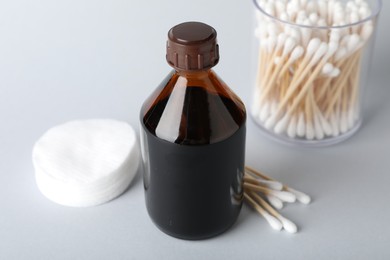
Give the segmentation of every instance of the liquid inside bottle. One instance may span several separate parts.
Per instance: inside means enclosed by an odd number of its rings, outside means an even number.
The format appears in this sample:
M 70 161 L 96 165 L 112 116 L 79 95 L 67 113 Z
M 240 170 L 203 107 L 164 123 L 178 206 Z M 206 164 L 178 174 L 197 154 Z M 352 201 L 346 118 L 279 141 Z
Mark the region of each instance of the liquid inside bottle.
M 141 110 L 141 141 L 144 164 L 144 183 L 146 204 L 149 215 L 156 225 L 167 234 L 184 239 L 201 239 L 214 236 L 228 229 L 238 217 L 242 204 L 243 195 L 242 182 L 244 170 L 245 150 L 245 133 L 246 111 L 242 102 L 210 68 L 200 70 L 176 70 L 169 74 L 153 94 L 145 102 Z

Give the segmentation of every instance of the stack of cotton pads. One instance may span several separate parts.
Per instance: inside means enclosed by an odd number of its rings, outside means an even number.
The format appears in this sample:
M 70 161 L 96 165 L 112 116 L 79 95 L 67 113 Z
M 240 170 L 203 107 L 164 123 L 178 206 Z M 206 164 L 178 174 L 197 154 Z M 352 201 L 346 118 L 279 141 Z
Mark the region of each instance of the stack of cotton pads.
M 49 129 L 35 144 L 32 156 L 38 188 L 46 197 L 55 202 L 66 206 L 83 207 L 98 205 L 108 201 L 118 196 L 125 191 L 137 172 L 140 158 L 140 154 L 135 132 L 128 123 L 107 119 L 94 119 L 92 120 L 82 120 L 69 122 Z

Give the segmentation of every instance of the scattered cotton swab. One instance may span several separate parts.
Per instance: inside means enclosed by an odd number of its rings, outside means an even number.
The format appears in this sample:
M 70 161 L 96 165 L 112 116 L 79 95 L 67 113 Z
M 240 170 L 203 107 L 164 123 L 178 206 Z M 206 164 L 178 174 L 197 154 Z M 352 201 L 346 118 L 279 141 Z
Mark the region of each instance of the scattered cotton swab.
M 306 194 L 302 192 L 289 187 L 287 187 L 286 190 L 294 194 L 299 202 L 303 203 L 304 204 L 309 204 L 311 202 L 311 198 Z
M 272 206 L 277 209 L 282 209 L 283 207 L 283 202 L 281 200 L 274 196 L 269 194 L 266 194 L 264 195 Z
M 282 201 L 291 203 L 297 200 L 304 204 L 310 204 L 311 199 L 308 195 L 304 193 L 282 184 L 279 182 L 257 171 L 250 167 L 246 166 L 245 169 L 246 174 L 244 178 L 244 197 L 248 204 L 258 212 L 262 216 L 263 216 L 273 229 L 278 230 L 283 229 L 290 233 L 296 233 L 298 229 L 296 225 L 290 220 L 280 214 L 276 209 L 282 209 L 283 205 Z M 263 183 L 267 184 L 272 183 L 272 186 L 264 187 Z M 274 190 L 270 187 L 278 188 Z M 276 187 L 273 185 L 277 183 Z
M 269 181 L 273 181 L 278 182 L 272 178 L 254 169 L 248 166 L 245 167 L 245 172 L 261 179 Z M 298 191 L 286 185 L 283 185 L 283 190 L 290 192 L 295 198 L 295 195 Z M 310 201 L 310 197 L 307 195 L 306 195 L 309 201 Z M 301 194 L 303 194 L 302 191 Z M 292 200 L 295 201 L 295 200 L 296 199 Z
M 296 233 L 297 231 L 297 226 L 291 221 L 283 216 L 271 206 L 263 199 L 257 194 L 252 192 L 252 193 L 248 194 L 256 201 L 266 210 L 270 213 L 281 222 L 283 227 L 287 232 L 292 233 Z
M 275 190 L 267 188 L 263 186 L 249 183 L 244 183 L 244 188 L 249 190 L 261 192 L 265 194 L 268 194 L 278 198 L 279 199 L 284 202 L 288 202 L 291 203 L 295 202 L 296 198 L 295 195 L 289 192 L 285 191 Z
M 282 223 L 275 217 L 270 214 L 263 208 L 259 205 L 245 192 L 244 193 L 244 197 L 247 202 L 260 214 L 264 217 L 264 218 L 269 224 L 272 228 L 278 231 L 280 231 L 283 227 Z
M 250 176 L 245 176 L 244 179 L 246 182 L 254 184 L 268 188 L 275 190 L 281 190 L 283 189 L 283 185 L 280 182 L 267 180 L 262 180 L 256 179 L 252 177 L 249 175 Z

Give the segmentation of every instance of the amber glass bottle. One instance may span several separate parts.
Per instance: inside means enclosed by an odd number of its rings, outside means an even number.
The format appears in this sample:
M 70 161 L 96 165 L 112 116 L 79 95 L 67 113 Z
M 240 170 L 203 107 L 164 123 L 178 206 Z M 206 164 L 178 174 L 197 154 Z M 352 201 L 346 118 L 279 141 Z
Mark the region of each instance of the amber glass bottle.
M 202 239 L 214 236 L 226 230 L 235 222 L 241 209 L 243 196 L 242 181 L 244 172 L 246 111 L 243 103 L 214 72 L 211 68 L 218 63 L 219 57 L 215 30 L 206 24 L 195 22 L 187 22 L 174 27 L 168 32 L 167 53 L 167 61 L 175 70 L 171 72 L 150 97 L 143 104 L 140 115 L 141 125 L 141 141 L 144 164 L 144 185 L 147 210 L 152 220 L 165 233 L 183 239 Z

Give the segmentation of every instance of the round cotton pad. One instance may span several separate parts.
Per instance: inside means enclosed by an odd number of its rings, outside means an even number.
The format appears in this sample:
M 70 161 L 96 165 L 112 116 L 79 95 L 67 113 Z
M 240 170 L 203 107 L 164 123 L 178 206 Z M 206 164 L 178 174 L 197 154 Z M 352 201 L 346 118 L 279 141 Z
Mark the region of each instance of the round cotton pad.
M 35 170 L 36 181 L 39 189 L 49 199 L 62 205 L 80 207 L 92 206 L 104 203 L 120 195 L 128 186 L 134 177 L 139 165 L 140 155 L 135 133 L 131 126 L 124 122 L 107 119 L 92 119 L 90 120 L 81 120 L 69 122 L 49 129 L 34 145 L 32 157 Z

